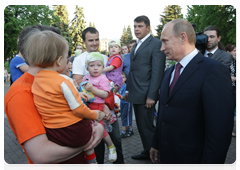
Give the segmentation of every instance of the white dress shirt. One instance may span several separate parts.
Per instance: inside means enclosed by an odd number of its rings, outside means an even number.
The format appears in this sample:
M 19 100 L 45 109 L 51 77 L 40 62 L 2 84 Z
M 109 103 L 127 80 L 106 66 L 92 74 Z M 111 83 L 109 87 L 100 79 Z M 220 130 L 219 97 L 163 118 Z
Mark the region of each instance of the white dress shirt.
M 206 50 L 205 51 L 204 55 L 205 57 L 209 57 L 208 54 L 209 53 L 210 53 L 214 54 L 218 48 L 218 46 L 216 49 L 211 52 L 210 52 Z
M 180 76 L 181 74 L 190 61 L 198 54 L 198 50 L 196 48 L 186 56 L 179 62 L 182 66 L 182 68 L 180 70 Z M 175 67 L 171 75 L 171 80 L 170 78 L 169 86 L 170 86 L 173 80 L 175 71 L 176 65 L 178 62 L 176 62 L 175 65 Z
M 149 34 L 145 36 L 145 37 L 140 40 L 138 38 L 137 43 L 137 45 L 135 49 L 134 54 L 135 54 L 137 50 L 141 45 L 151 34 L 149 32 Z

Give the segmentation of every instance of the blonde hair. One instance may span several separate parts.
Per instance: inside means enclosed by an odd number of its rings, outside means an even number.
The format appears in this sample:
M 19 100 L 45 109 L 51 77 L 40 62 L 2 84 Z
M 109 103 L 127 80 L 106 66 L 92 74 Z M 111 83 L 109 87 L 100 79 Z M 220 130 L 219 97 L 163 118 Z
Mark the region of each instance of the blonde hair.
M 170 22 L 168 23 L 173 23 L 174 25 L 173 24 L 173 28 L 172 30 L 175 36 L 180 36 L 181 33 L 184 32 L 187 34 L 188 38 L 188 40 L 189 44 L 194 45 L 195 45 L 196 41 L 196 35 L 193 27 L 190 22 L 189 22 L 186 20 L 178 18 L 178 19 L 173 20 Z
M 41 31 L 41 32 L 31 35 L 28 39 L 25 45 L 26 45 L 25 49 L 25 57 L 29 65 L 37 66 L 42 67 L 46 67 L 53 66 L 55 61 L 61 56 L 68 46 L 68 43 L 65 38 L 51 31 Z

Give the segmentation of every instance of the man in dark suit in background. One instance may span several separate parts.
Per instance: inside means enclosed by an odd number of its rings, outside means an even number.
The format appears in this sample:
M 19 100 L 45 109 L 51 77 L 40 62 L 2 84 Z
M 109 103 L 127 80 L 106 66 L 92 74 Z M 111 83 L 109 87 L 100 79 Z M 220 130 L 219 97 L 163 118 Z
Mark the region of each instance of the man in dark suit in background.
M 175 60 L 177 63 L 166 71 L 162 82 L 159 103 L 159 107 L 157 124 L 152 143 L 152 147 L 150 152 L 150 156 L 153 163 L 174 164 L 223 164 L 231 141 L 231 137 L 233 126 L 234 107 L 233 96 L 233 91 L 231 86 L 231 82 L 228 69 L 222 64 L 216 61 L 203 56 L 195 47 L 196 36 L 194 30 L 188 21 L 181 19 L 177 19 L 166 24 L 162 32 L 161 37 L 162 45 L 161 49 L 167 56 L 171 60 Z
M 144 150 L 138 155 L 132 156 L 132 159 L 150 159 L 149 153 L 151 146 L 151 141 L 155 128 L 153 124 L 155 105 L 158 99 L 159 92 L 160 86 L 164 72 L 165 64 L 166 57 L 164 53 L 160 51 L 161 45 L 161 41 L 153 37 L 150 33 L 150 22 L 147 16 L 138 16 L 134 21 L 134 29 L 135 35 L 138 39 L 137 43 L 133 47 L 132 51 L 130 55 L 131 62 L 130 63 L 130 71 L 128 76 L 127 91 L 125 95 L 126 100 L 133 104 L 134 108 L 137 126 L 138 128 L 143 145 Z
M 205 57 L 209 57 L 218 61 L 225 65 L 229 70 L 231 63 L 233 59 L 233 56 L 230 54 L 220 49 L 219 49 L 218 45 L 219 45 L 221 38 L 220 31 L 217 26 L 211 25 L 204 29 L 204 35 L 205 33 L 208 37 L 208 41 L 206 45 L 206 49 L 204 55 Z

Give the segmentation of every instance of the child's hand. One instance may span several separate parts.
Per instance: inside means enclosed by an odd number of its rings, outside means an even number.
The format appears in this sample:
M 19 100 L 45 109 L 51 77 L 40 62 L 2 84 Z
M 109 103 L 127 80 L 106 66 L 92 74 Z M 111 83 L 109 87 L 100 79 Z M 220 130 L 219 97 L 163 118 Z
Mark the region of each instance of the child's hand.
M 79 92 L 79 96 L 83 99 L 84 99 L 85 103 L 86 102 L 89 100 L 89 96 L 85 93 L 83 92 Z
M 94 86 L 90 83 L 87 83 L 82 86 L 88 91 L 93 91 Z

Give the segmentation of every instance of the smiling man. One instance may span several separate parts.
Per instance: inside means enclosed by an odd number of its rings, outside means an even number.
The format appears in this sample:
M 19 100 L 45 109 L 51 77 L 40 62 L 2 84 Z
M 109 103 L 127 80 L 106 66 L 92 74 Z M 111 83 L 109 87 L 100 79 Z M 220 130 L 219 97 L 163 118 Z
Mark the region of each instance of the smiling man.
M 155 105 L 158 99 L 159 91 L 165 67 L 166 55 L 162 52 L 160 50 L 162 43 L 159 39 L 153 37 L 150 33 L 150 22 L 147 16 L 138 16 L 134 21 L 134 29 L 135 35 L 138 39 L 137 43 L 134 45 L 130 55 L 130 69 L 128 77 L 128 81 L 126 89 L 125 99 L 131 103 L 133 103 L 136 119 L 137 125 L 141 138 L 143 145 L 144 150 L 138 155 L 132 156 L 132 159 L 149 159 L 149 153 L 151 145 L 151 141 L 155 128 L 153 124 L 154 113 L 155 109 Z
M 207 27 L 206 27 L 204 31 L 204 35 L 205 33 L 208 37 L 208 42 L 206 44 L 206 48 L 204 56 L 207 57 L 209 57 L 218 61 L 225 65 L 229 70 L 229 68 L 233 59 L 233 56 L 230 54 L 218 48 L 218 43 L 219 45 L 221 38 L 220 31 L 217 26 L 211 25 Z
M 233 125 L 234 108 L 233 93 L 229 71 L 224 65 L 216 61 L 203 56 L 195 47 L 196 38 L 194 29 L 188 21 L 181 19 L 175 19 L 164 26 L 161 36 L 162 44 L 161 50 L 166 54 L 168 58 L 177 62 L 175 65 L 166 70 L 161 86 L 157 124 L 152 142 L 152 147 L 150 152 L 150 156 L 153 163 L 172 164 L 223 164 L 231 141 Z

